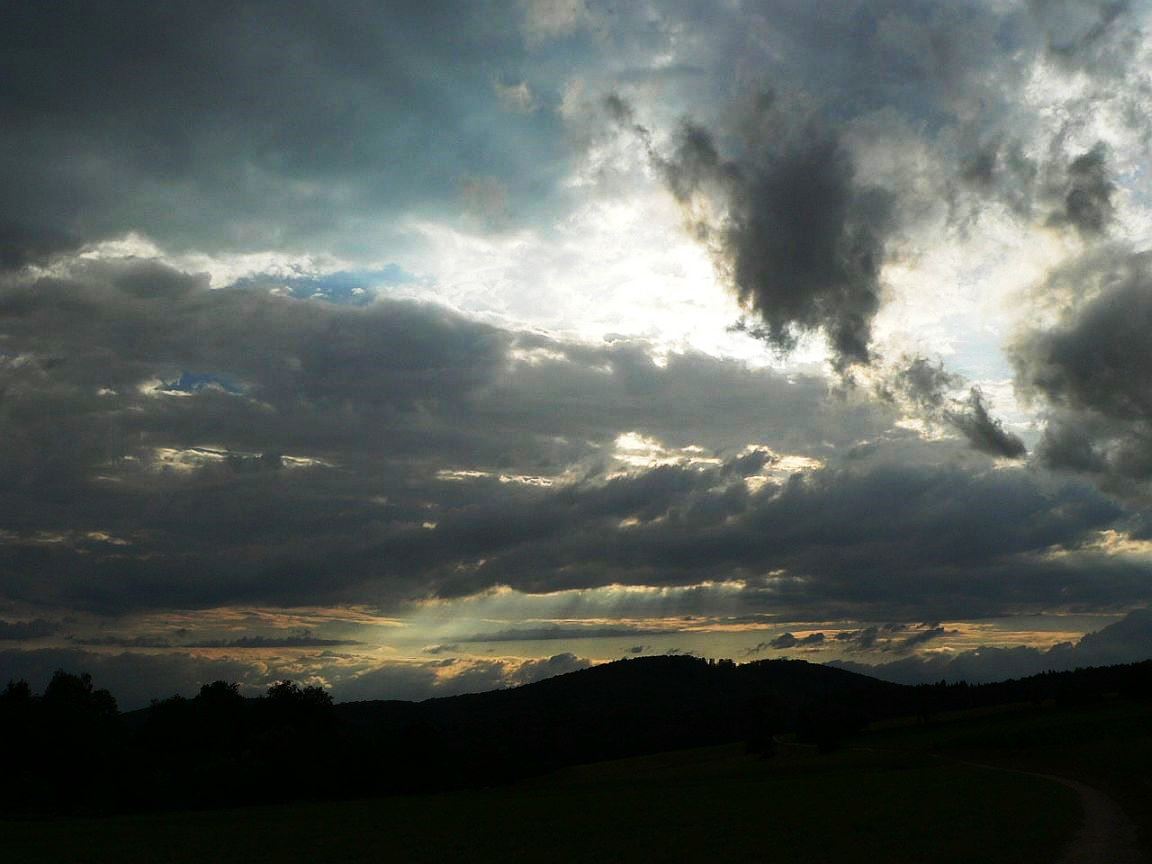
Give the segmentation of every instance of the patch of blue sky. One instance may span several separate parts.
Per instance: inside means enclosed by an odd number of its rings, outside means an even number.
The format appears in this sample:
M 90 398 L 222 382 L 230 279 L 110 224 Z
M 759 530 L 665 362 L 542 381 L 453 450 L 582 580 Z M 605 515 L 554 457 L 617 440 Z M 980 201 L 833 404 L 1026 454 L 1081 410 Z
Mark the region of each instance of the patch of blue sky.
M 217 389 L 234 395 L 243 393 L 243 388 L 224 376 L 211 373 L 202 373 L 182 371 L 178 379 L 164 382 L 156 389 L 166 392 L 175 393 L 198 393 L 206 389 Z
M 301 274 L 287 275 L 257 274 L 241 278 L 232 284 L 232 288 L 260 288 L 277 289 L 299 299 L 319 299 L 338 304 L 349 305 L 363 305 L 372 302 L 380 288 L 389 286 L 416 283 L 419 279 L 396 264 L 389 264 L 381 268 L 358 270 L 347 270 L 321 274 Z

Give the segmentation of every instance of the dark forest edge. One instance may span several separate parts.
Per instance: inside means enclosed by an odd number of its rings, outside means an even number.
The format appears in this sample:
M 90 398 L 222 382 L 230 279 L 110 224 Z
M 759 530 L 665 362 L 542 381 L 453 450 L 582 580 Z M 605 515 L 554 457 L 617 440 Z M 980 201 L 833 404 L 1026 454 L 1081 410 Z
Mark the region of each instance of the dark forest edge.
M 244 698 L 235 684 L 219 681 L 205 685 L 195 697 L 155 700 L 149 708 L 121 714 L 111 693 L 95 687 L 89 675 L 58 671 L 39 696 L 24 681 L 12 681 L 0 695 L 0 732 L 8 751 L 0 785 L 0 806 L 5 814 L 104 813 L 349 798 L 489 786 L 580 763 L 707 745 L 742 742 L 750 752 L 771 756 L 776 736 L 786 735 L 829 751 L 873 724 L 900 719 L 929 726 L 951 712 L 1010 705 L 1088 704 L 1112 698 L 1152 700 L 1152 662 L 1055 672 L 991 684 L 896 685 L 854 673 L 800 661 L 774 660 L 743 664 L 673 656 L 616 661 L 516 688 L 419 702 L 379 701 L 335 704 L 325 689 L 279 681 L 258 698 Z

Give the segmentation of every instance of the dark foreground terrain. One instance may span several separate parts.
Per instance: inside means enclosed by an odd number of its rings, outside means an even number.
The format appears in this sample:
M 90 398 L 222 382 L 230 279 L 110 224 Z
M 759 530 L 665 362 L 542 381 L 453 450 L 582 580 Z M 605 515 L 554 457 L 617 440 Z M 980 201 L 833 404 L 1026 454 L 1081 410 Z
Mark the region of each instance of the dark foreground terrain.
M 901 687 L 840 670 L 787 660 L 741 665 L 656 657 L 602 666 L 512 690 L 418 703 L 374 702 L 334 705 L 322 690 L 280 683 L 259 699 L 245 699 L 223 681 L 207 686 L 196 698 L 163 700 L 143 711 L 119 714 L 112 698 L 83 677 L 60 673 L 42 696 L 11 685 L 0 698 L 0 721 L 7 751 L 2 783 L 4 860 L 35 862 L 364 861 L 584 861 L 1025 862 L 1127 864 L 1152 859 L 1152 663 L 1050 674 L 992 685 Z
M 987 771 L 936 759 L 846 750 L 829 756 L 810 748 L 784 748 L 768 761 L 745 754 L 742 746 L 733 745 L 667 753 L 568 769 L 549 777 L 488 789 L 372 800 L 99 819 L 37 820 L 5 824 L 11 862 L 382 862 L 636 861 L 859 862 L 1041 862 L 1056 861 L 1080 818 L 1076 794 L 1056 784 L 1023 775 Z

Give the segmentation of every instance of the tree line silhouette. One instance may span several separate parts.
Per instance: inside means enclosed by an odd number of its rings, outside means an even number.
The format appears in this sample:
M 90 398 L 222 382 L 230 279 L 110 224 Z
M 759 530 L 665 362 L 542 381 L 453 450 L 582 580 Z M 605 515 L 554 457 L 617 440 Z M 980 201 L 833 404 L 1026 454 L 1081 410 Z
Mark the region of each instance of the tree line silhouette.
M 4 772 L 0 772 L 0 806 L 6 813 L 97 813 L 165 808 L 197 808 L 378 795 L 490 785 L 572 764 L 687 747 L 743 741 L 749 752 L 771 757 L 777 736 L 787 733 L 827 751 L 876 720 L 905 716 L 927 724 L 946 712 L 1003 704 L 1074 704 L 1115 696 L 1145 699 L 1152 695 L 1152 662 L 1079 670 L 977 686 L 944 683 L 907 687 L 803 661 L 775 660 L 743 664 L 678 656 L 617 661 L 517 688 L 419 702 L 378 701 L 335 704 L 325 689 L 282 680 L 257 698 L 244 697 L 233 682 L 206 683 L 195 697 L 156 700 L 146 709 L 121 714 L 111 693 L 95 687 L 89 675 L 58 671 L 38 696 L 25 681 L 12 681 L 0 694 L 0 738 L 6 745 Z

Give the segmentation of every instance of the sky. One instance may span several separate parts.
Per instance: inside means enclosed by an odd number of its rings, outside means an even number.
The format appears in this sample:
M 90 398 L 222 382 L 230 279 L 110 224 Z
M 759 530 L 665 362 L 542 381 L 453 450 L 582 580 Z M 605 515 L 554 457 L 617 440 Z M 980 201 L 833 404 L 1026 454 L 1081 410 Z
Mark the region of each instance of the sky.
M 130 708 L 222 677 L 253 693 L 282 678 L 329 687 L 337 699 L 419 698 L 511 686 L 614 659 L 676 652 L 745 661 L 783 657 L 829 662 L 896 680 L 986 679 L 1152 655 L 1152 176 L 1152 5 L 1144 2 L 837 0 L 509 0 L 505 2 L 0 2 L 0 626 L 0 679 L 24 677 L 40 688 L 56 667 L 89 672 Z

